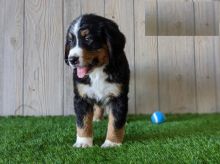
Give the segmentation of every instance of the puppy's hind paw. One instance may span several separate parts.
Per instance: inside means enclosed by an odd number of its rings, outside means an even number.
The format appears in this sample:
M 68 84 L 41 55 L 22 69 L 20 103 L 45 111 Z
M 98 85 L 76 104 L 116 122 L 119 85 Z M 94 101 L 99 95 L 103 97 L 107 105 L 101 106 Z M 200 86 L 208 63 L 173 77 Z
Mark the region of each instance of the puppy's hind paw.
M 93 118 L 93 122 L 99 122 L 103 120 L 99 118 Z

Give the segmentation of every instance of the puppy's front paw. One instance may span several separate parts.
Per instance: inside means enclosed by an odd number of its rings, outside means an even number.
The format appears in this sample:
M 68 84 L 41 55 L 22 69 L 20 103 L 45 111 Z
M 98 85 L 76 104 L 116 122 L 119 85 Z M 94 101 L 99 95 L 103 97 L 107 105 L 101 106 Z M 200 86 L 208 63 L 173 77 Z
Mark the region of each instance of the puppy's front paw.
M 74 147 L 81 148 L 92 147 L 93 145 L 93 138 L 91 137 L 81 137 L 77 136 L 77 139 L 74 145 L 72 146 Z
M 121 145 L 121 143 L 116 143 L 109 140 L 105 140 L 105 141 L 102 145 L 101 147 L 103 148 L 116 147 Z

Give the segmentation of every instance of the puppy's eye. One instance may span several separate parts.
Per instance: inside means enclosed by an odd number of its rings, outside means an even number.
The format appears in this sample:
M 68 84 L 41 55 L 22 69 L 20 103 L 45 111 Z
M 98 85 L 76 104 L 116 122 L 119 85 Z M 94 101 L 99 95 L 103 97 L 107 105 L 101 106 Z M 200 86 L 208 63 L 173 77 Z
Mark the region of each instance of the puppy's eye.
M 88 35 L 86 37 L 85 35 L 85 40 L 90 43 L 93 41 L 92 37 Z
M 90 38 L 87 36 L 85 38 L 86 41 L 89 41 Z

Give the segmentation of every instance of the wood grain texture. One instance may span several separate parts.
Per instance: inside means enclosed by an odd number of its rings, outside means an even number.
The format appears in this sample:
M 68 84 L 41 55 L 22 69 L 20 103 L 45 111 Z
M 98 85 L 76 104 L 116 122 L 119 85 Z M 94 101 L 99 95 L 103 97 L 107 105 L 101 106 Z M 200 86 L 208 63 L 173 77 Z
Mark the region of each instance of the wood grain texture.
M 220 36 L 220 1 L 214 1 L 213 3 L 214 7 L 214 11 L 215 23 L 215 34 L 216 36 Z
M 24 115 L 59 115 L 63 114 L 63 51 L 63 47 L 62 8 L 62 1 L 58 0 L 28 0 L 25 4 L 25 43 L 24 66 Z
M 0 58 L 3 59 L 4 59 L 4 21 L 5 16 L 4 12 L 5 14 L 4 8 L 5 4 L 5 0 L 0 0 L 0 6 L 2 6 L 2 9 L 0 11 Z M 3 84 L 4 84 L 3 81 L 4 78 L 3 74 L 4 76 L 3 72 L 4 70 L 3 63 L 4 65 L 4 60 L 0 60 L 0 114 L 2 117 L 3 113 L 3 87 L 4 89 Z
M 176 113 L 195 113 L 196 111 L 195 83 L 195 79 L 194 56 L 193 37 L 185 37 L 159 37 L 158 40 L 159 67 L 159 74 L 160 83 L 159 81 L 160 101 L 160 107 L 162 112 L 169 113 L 169 112 Z
M 72 72 L 73 72 L 71 68 L 65 64 L 64 65 L 64 115 L 69 115 L 74 114 L 74 104 L 73 100 L 74 96 L 73 89 L 73 81 Z M 80 1 L 76 0 L 64 0 L 64 38 L 64 43 L 62 44 L 65 44 L 66 33 L 69 26 L 72 21 L 76 18 L 81 15 Z
M 145 3 L 145 35 L 148 36 L 157 36 L 158 34 L 158 29 L 157 22 L 158 24 L 157 15 L 157 2 L 152 0 L 146 0 Z
M 0 3 L 1 8 L 0 33 L 0 59 L 1 57 L 0 66 L 0 115 L 22 115 L 23 113 L 22 103 L 23 99 L 22 95 L 23 69 L 23 14 L 24 0 L 16 0 L 12 1 L 6 0 L 1 0 Z
M 215 112 L 216 110 L 216 90 L 215 71 L 214 46 L 214 42 L 213 37 L 209 36 L 203 36 L 206 35 L 211 35 L 214 33 L 215 29 L 214 20 L 215 22 L 214 15 L 214 7 L 212 2 L 206 2 L 196 1 L 194 4 L 195 9 L 195 13 L 196 35 L 204 35 L 202 36 L 196 36 L 195 39 L 195 50 L 196 68 L 197 90 L 197 94 L 198 112 L 200 113 Z
M 158 18 L 159 34 L 168 35 L 177 35 L 170 37 L 158 37 L 158 45 L 159 67 L 159 86 L 160 108 L 163 112 L 170 113 L 168 112 L 181 113 L 196 112 L 195 82 L 194 54 L 194 50 L 193 37 L 188 36 L 188 37 L 182 35 L 194 35 L 193 20 L 193 5 L 192 1 L 181 1 L 175 2 L 169 0 L 167 4 L 166 1 L 158 0 Z M 172 19 L 168 18 L 172 15 Z
M 81 8 L 82 14 L 87 14 L 91 13 L 96 14 L 102 16 L 104 16 L 104 0 L 81 0 Z
M 218 36 L 217 36 L 213 39 L 215 39 L 215 46 L 214 44 L 215 50 L 215 68 L 216 76 L 215 74 L 216 78 L 216 96 L 217 108 L 217 112 L 220 112 L 220 1 L 217 1 L 214 3 L 215 7 L 215 20 L 216 28 L 216 32 L 218 32 Z
M 197 90 L 197 94 L 198 112 L 201 113 L 216 112 L 216 88 L 215 73 L 215 69 L 214 48 L 214 41 L 213 37 L 209 36 L 199 36 L 195 37 L 195 50 L 196 68 Z
M 145 114 L 147 113 L 151 113 L 159 108 L 158 99 L 158 67 L 157 58 L 157 36 L 145 36 L 145 14 L 147 15 L 151 13 L 157 13 L 156 6 L 156 1 L 152 0 L 141 0 L 139 1 L 134 1 L 135 19 L 135 75 L 135 79 L 136 83 L 135 87 L 136 93 L 136 113 L 141 113 Z M 156 14 L 151 15 L 151 19 L 153 22 L 157 22 Z M 147 19 L 146 22 L 150 22 Z
M 214 2 L 212 1 L 206 1 L 196 0 L 198 1 L 194 1 L 195 23 L 195 35 L 198 36 L 214 36 L 215 34 L 215 17 L 214 10 L 215 12 L 214 6 Z
M 220 36 L 216 36 L 214 39 L 215 55 L 215 68 L 216 84 L 216 96 L 217 108 L 217 112 L 220 112 Z
M 73 96 L 72 71 L 68 66 L 64 65 L 63 57 L 64 53 L 64 42 L 67 28 L 72 20 L 83 13 L 94 13 L 111 19 L 117 22 L 121 30 L 125 35 L 127 39 L 125 50 L 128 58 L 131 70 L 129 113 L 151 113 L 157 109 L 167 112 L 178 113 L 193 112 L 203 113 L 220 112 L 220 37 L 215 35 L 219 35 L 220 27 L 220 1 L 188 0 L 178 0 L 178 2 L 171 0 L 0 0 L 0 115 L 67 115 L 74 114 L 73 103 Z M 157 35 L 173 35 L 182 37 L 157 37 Z M 194 35 L 198 35 L 195 37 L 187 37 L 182 35 Z
M 109 1 L 105 1 L 105 17 L 106 17 L 113 20 L 118 24 L 120 29 L 125 36 L 126 38 L 125 52 L 128 60 L 131 73 L 130 74 L 129 96 L 129 113 L 135 113 L 135 93 L 134 88 L 135 84 L 134 75 L 134 35 L 133 10 L 133 0 L 119 0 L 121 1 L 116 0 L 113 0 Z
M 193 36 L 194 34 L 194 22 L 193 7 L 193 3 L 192 1 L 180 0 L 176 1 L 170 0 L 157 0 L 158 2 L 158 35 L 161 36 Z

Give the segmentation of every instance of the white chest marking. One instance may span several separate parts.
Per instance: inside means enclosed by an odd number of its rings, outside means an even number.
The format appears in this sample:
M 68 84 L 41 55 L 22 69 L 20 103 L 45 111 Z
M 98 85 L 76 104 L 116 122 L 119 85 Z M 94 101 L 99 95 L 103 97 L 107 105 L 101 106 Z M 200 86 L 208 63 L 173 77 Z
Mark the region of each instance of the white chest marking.
M 103 67 L 99 67 L 101 68 L 97 68 L 90 73 L 89 76 L 91 80 L 91 85 L 79 84 L 77 85 L 79 93 L 82 97 L 88 96 L 90 98 L 96 99 L 96 101 L 104 100 L 105 99 L 111 96 L 115 96 L 115 97 L 119 96 L 119 95 L 121 91 L 121 85 L 117 83 L 110 83 L 106 81 L 107 77 L 107 74 L 103 72 Z

